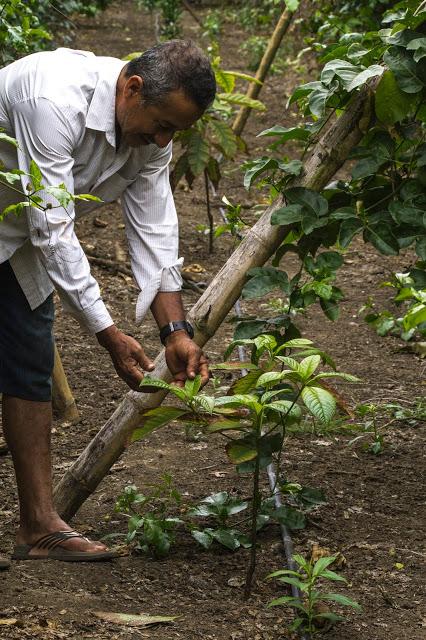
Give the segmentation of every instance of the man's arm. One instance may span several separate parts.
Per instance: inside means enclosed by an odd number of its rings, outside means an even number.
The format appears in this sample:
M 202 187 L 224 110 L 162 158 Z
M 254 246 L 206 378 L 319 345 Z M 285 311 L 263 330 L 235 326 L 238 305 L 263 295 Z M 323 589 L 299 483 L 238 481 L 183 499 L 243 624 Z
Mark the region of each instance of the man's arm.
M 170 188 L 168 167 L 171 156 L 171 145 L 163 149 L 158 148 L 154 149 L 150 160 L 143 168 L 138 178 L 124 193 L 122 197 L 123 210 L 133 272 L 141 291 L 138 299 L 136 311 L 136 322 L 140 323 L 148 309 L 151 309 L 159 329 L 171 322 L 181 321 L 185 319 L 180 290 L 182 281 L 179 268 L 182 260 L 178 258 L 178 230 L 177 217 L 172 194 Z M 203 385 L 208 381 L 208 370 L 207 359 L 199 348 L 190 338 L 184 329 L 174 332 L 165 339 L 166 353 L 166 361 L 176 384 L 182 385 L 187 378 L 192 378 L 200 372 Z
M 74 210 L 72 204 L 65 211 L 49 193 L 41 192 L 42 201 L 51 204 L 52 208 L 44 211 L 35 207 L 28 208 L 27 213 L 29 233 L 31 242 L 38 252 L 49 276 L 60 296 L 65 308 L 92 334 L 96 334 L 99 341 L 109 351 L 117 372 L 131 388 L 138 388 L 143 375 L 136 365 L 151 370 L 153 366 L 137 342 L 117 329 L 102 300 L 98 284 L 91 274 L 90 266 L 74 231 Z M 61 108 L 46 99 L 21 101 L 11 107 L 15 136 L 19 141 L 18 160 L 19 168 L 29 173 L 29 162 L 34 159 L 41 171 L 43 184 L 55 186 L 64 183 L 69 192 L 74 193 L 74 184 L 72 170 L 74 162 L 72 154 L 79 128 L 78 115 Z M 29 178 L 22 176 L 22 187 L 25 193 Z

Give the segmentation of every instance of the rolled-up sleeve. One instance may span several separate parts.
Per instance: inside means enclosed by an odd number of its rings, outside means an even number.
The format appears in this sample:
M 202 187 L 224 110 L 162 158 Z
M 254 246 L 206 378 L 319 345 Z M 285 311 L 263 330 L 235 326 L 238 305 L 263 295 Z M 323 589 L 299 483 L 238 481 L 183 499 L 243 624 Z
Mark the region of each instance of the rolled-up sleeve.
M 81 247 L 74 230 L 74 207 L 72 202 L 65 208 L 58 205 L 58 201 L 49 193 L 42 191 L 36 195 L 42 197 L 43 205 L 50 203 L 52 208 L 45 210 L 32 206 L 27 209 L 28 224 L 31 243 L 38 251 L 43 264 L 60 297 L 66 311 L 70 313 L 91 333 L 95 333 L 113 324 L 111 317 L 102 301 L 98 284 L 91 274 L 89 263 Z M 81 123 L 77 122 L 81 115 L 65 105 L 60 107 L 45 98 L 31 99 L 16 103 L 11 107 L 16 137 L 19 141 L 18 164 L 21 170 L 29 172 L 31 159 L 36 162 L 41 172 L 43 185 L 59 186 L 63 182 L 70 193 L 74 192 L 72 151 L 76 144 L 76 132 L 81 130 Z M 22 187 L 26 194 L 30 178 L 22 175 Z
M 140 324 L 158 292 L 180 291 L 182 284 L 180 269 L 184 258 L 178 258 L 178 220 L 169 182 L 169 166 L 172 150 L 171 142 L 165 149 L 153 148 L 153 153 L 136 179 L 124 192 L 122 198 L 123 211 L 133 273 L 140 289 L 136 307 L 136 323 Z

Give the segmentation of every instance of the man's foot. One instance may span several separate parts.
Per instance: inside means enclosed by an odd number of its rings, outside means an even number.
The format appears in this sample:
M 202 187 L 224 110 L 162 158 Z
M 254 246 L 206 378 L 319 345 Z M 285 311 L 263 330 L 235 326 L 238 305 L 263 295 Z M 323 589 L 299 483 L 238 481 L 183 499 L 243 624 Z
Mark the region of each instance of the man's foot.
M 12 558 L 17 559 L 53 559 L 69 561 L 85 561 L 108 560 L 117 555 L 110 551 L 105 545 L 98 541 L 92 541 L 81 534 L 72 530 L 58 515 L 54 515 L 49 518 L 49 522 L 43 527 L 39 525 L 31 531 L 21 526 L 17 536 L 17 543 Z
M 9 559 L 3 556 L 0 556 L 0 571 L 3 570 L 5 570 L 9 568 L 11 563 Z
M 81 534 L 75 531 L 67 531 L 58 531 L 44 535 L 32 544 L 25 544 L 17 545 L 13 553 L 13 559 L 22 560 L 34 560 L 51 559 L 71 562 L 100 561 L 110 560 L 117 555 L 100 543 L 90 541 Z M 84 542 L 86 546 L 85 550 L 69 548 L 69 544 L 71 541 L 78 544 Z

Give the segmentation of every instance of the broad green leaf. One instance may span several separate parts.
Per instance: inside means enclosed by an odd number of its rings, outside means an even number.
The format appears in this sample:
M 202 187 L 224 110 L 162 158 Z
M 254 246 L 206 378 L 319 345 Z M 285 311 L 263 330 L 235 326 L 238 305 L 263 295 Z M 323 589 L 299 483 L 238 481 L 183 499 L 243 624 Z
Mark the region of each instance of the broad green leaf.
M 363 228 L 363 224 L 361 220 L 357 219 L 349 219 L 343 221 L 340 228 L 338 240 L 339 245 L 343 248 L 347 248 L 356 234 L 360 232 Z
M 286 225 L 295 223 L 300 222 L 303 218 L 303 206 L 299 204 L 292 204 L 280 208 L 273 212 L 271 219 L 271 225 Z
M 250 107 L 252 109 L 260 111 L 265 111 L 266 109 L 265 105 L 259 100 L 248 98 L 245 94 L 237 93 L 238 92 L 232 93 L 226 92 L 228 93 L 220 93 L 217 95 L 218 99 L 227 103 Z
M 31 206 L 31 205 L 27 200 L 26 202 L 22 202 L 14 204 L 8 206 L 1 212 L 0 216 L 0 220 L 3 220 L 4 217 L 10 213 L 12 213 L 17 216 L 18 216 L 23 213 L 24 209 Z
M 32 185 L 34 191 L 39 191 L 42 187 L 42 175 L 40 169 L 35 161 L 31 160 L 30 164 L 30 168 L 29 175 L 31 179 Z
M 265 130 L 259 133 L 257 137 L 267 136 L 280 137 L 279 143 L 283 143 L 289 140 L 301 140 L 305 141 L 309 139 L 310 133 L 308 129 L 301 127 L 285 127 L 278 125 L 276 125 L 271 128 Z
M 324 570 L 336 561 L 336 556 L 326 556 L 318 559 L 315 563 L 312 573 L 313 576 L 318 576 L 322 575 L 322 571 Z
M 201 408 L 206 412 L 211 414 L 214 411 L 215 401 L 213 397 L 207 396 L 202 394 L 197 396 L 193 399 L 194 405 L 197 409 Z
M 264 373 L 257 379 L 256 386 L 257 387 L 259 387 L 271 384 L 272 383 L 276 383 L 282 380 L 283 376 L 282 372 L 271 371 L 269 372 Z
M 289 577 L 281 577 L 279 580 L 280 582 L 294 586 L 302 591 L 306 589 L 306 583 L 302 582 L 299 578 L 293 577 L 287 576 Z
M 281 352 L 283 349 L 290 348 L 295 348 L 308 346 L 314 343 L 311 340 L 303 338 L 296 338 L 287 341 L 281 345 L 277 351 L 277 353 Z
M 334 59 L 327 63 L 321 73 L 321 81 L 326 85 L 330 85 L 333 79 L 337 76 L 342 82 L 345 89 L 348 90 L 354 80 L 359 74 L 361 70 L 358 66 L 344 60 Z
M 285 193 L 286 198 L 292 203 L 301 205 L 308 211 L 317 216 L 322 216 L 328 213 L 328 203 L 326 199 L 316 192 L 310 189 L 302 187 L 294 187 L 286 190 Z
M 326 424 L 331 420 L 335 412 L 336 404 L 334 397 L 326 390 L 320 387 L 308 387 L 303 387 L 301 394 L 303 401 L 310 412 L 323 423 Z
M 231 128 L 226 122 L 213 119 L 209 123 L 210 126 L 221 150 L 226 157 L 231 158 L 234 156 L 237 150 L 237 144 L 236 137 Z
M 399 255 L 399 245 L 397 240 L 393 234 L 389 225 L 384 222 L 380 222 L 370 226 L 364 230 L 364 240 L 374 245 L 383 255 Z
M 321 361 L 321 357 L 318 355 L 312 355 L 305 358 L 299 363 L 298 373 L 299 372 L 305 380 L 308 380 L 313 374 L 318 367 Z
M 397 224 L 404 224 L 408 225 L 417 226 L 421 220 L 423 215 L 423 211 L 416 207 L 407 205 L 398 201 L 394 201 L 389 204 L 388 209 Z
M 133 433 L 131 439 L 132 442 L 141 440 L 155 430 L 170 423 L 172 421 L 177 419 L 186 413 L 188 410 L 173 407 L 161 406 L 146 411 L 142 414 L 143 426 L 136 429 Z
M 257 370 L 250 371 L 247 375 L 242 377 L 233 384 L 231 388 L 232 392 L 238 394 L 244 394 L 250 391 L 254 386 L 255 388 L 257 380 L 261 374 L 262 376 L 262 370 L 256 369 Z
M 410 41 L 407 46 L 407 50 L 411 50 L 415 51 L 413 56 L 416 63 L 417 62 L 426 56 L 426 40 L 425 36 L 420 38 L 417 38 Z
M 322 297 L 319 302 L 322 309 L 327 318 L 328 318 L 332 321 L 336 321 L 339 317 L 340 311 L 338 303 L 332 300 L 328 300 Z
M 375 64 L 362 71 L 354 77 L 347 87 L 347 91 L 351 91 L 365 84 L 370 78 L 382 75 L 384 71 L 384 67 L 379 65 Z
M 46 186 L 45 191 L 53 196 L 63 208 L 67 208 L 70 202 L 74 201 L 74 196 L 66 189 L 64 183 L 57 187 L 53 186 Z
M 278 289 L 289 295 L 289 283 L 287 273 L 279 270 L 273 267 L 265 267 L 261 268 L 251 269 L 248 273 L 249 276 L 253 276 L 244 287 L 242 293 L 242 298 L 250 299 L 260 297 L 273 290 Z
M 0 141 L 3 141 L 8 143 L 12 145 L 16 148 L 20 148 L 19 147 L 18 141 L 14 138 L 0 131 Z
M 412 107 L 414 102 L 412 95 L 408 94 L 401 90 L 391 70 L 386 70 L 383 75 L 377 87 L 375 94 L 375 111 L 377 116 L 382 123 L 392 125 L 399 121 L 403 120 L 407 115 Z
M 271 515 L 272 518 L 276 520 L 281 524 L 283 524 L 289 528 L 295 530 L 302 529 L 306 527 L 306 519 L 303 513 L 297 509 L 288 505 L 283 505 L 274 511 Z
M 268 404 L 265 408 L 273 410 L 283 414 L 289 418 L 296 421 L 300 420 L 301 416 L 301 410 L 299 406 L 295 403 L 291 401 L 287 400 L 277 400 Z
M 384 53 L 384 61 L 394 74 L 397 82 L 402 91 L 412 94 L 421 91 L 425 85 L 425 74 L 420 65 L 414 61 L 409 53 L 400 47 L 393 46 Z
M 238 549 L 241 545 L 237 535 L 231 530 L 225 529 L 217 529 L 215 530 L 211 530 L 210 535 L 218 542 L 224 546 L 232 551 Z
M 195 177 L 196 176 L 200 175 L 204 170 L 208 164 L 210 155 L 209 150 L 209 145 L 207 141 L 197 129 L 193 129 L 189 138 L 187 149 L 188 163 L 191 170 Z
M 15 182 L 20 181 L 20 177 L 21 175 L 25 175 L 25 172 L 20 170 L 15 170 L 8 172 L 4 172 L 0 171 L 0 181 L 4 180 L 5 181 L 10 184 L 14 184 Z M 21 195 L 26 195 L 23 191 Z
M 289 11 L 294 12 L 297 10 L 300 3 L 300 0 L 285 0 L 285 2 L 286 6 Z
M 352 383 L 360 382 L 360 379 L 355 376 L 346 373 L 340 372 L 325 372 L 316 375 L 312 380 L 312 382 L 322 379 L 331 378 L 340 378 L 348 382 L 354 382 Z
M 244 176 L 244 188 L 249 189 L 255 180 L 263 173 L 267 171 L 272 171 L 278 169 L 278 161 L 273 158 L 268 157 L 264 157 L 256 159 L 255 161 L 248 163 L 244 165 L 247 169 Z
M 193 379 L 187 378 L 184 385 L 184 388 L 188 395 L 191 397 L 195 396 L 198 392 L 201 386 L 201 376 L 202 375 L 198 374 Z
M 204 531 L 192 530 L 191 534 L 198 543 L 202 545 L 205 549 L 209 549 L 211 546 L 213 542 L 213 537 Z
M 170 390 L 171 386 L 171 385 L 164 381 L 160 379 L 150 377 L 149 375 L 145 375 L 139 386 L 141 387 L 148 386 L 154 387 L 158 389 L 165 389 Z
M 226 452 L 230 460 L 234 464 L 238 464 L 252 460 L 256 459 L 258 453 L 255 447 L 251 444 L 242 440 L 235 440 L 227 443 L 226 448 Z
M 285 364 L 289 367 L 294 371 L 298 372 L 299 370 L 299 362 L 295 359 L 289 356 L 280 356 L 276 358 Z
M 235 77 L 221 69 L 216 68 L 215 73 L 215 78 L 218 86 L 226 92 L 231 94 L 234 89 L 235 85 Z

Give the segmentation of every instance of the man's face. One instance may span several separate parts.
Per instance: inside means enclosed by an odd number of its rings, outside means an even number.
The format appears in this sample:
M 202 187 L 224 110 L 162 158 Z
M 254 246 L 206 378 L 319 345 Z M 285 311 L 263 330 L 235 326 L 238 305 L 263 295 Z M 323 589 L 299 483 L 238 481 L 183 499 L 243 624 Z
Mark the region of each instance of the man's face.
M 144 83 L 139 76 L 133 76 L 125 78 L 119 80 L 116 102 L 116 119 L 121 132 L 121 139 L 131 147 L 138 147 L 142 145 L 155 144 L 159 147 L 163 148 L 171 141 L 176 131 L 189 128 L 202 115 L 202 111 L 180 90 L 170 92 L 161 105 L 147 105 L 141 104 L 141 89 Z

